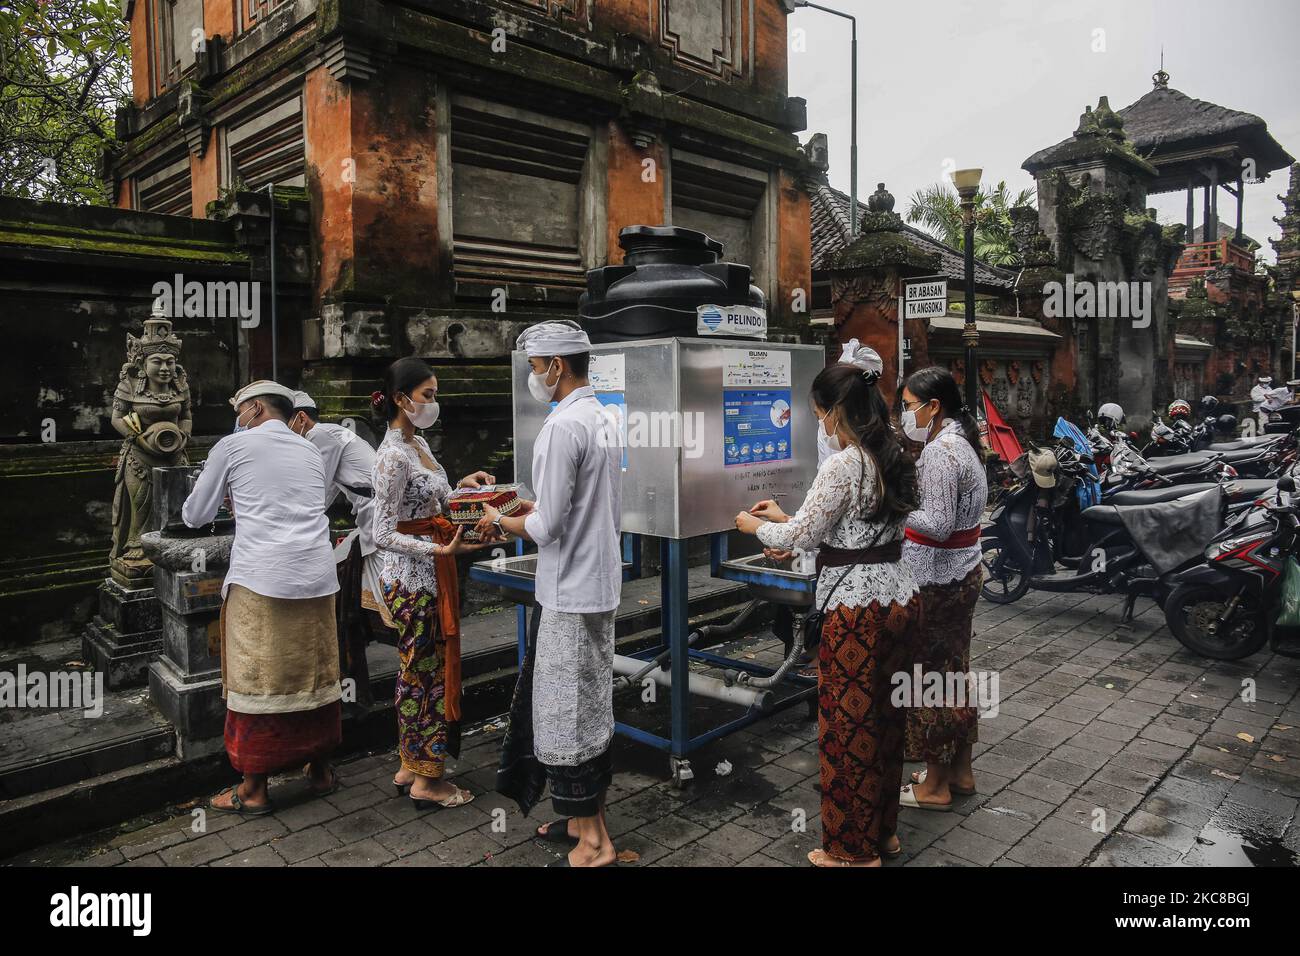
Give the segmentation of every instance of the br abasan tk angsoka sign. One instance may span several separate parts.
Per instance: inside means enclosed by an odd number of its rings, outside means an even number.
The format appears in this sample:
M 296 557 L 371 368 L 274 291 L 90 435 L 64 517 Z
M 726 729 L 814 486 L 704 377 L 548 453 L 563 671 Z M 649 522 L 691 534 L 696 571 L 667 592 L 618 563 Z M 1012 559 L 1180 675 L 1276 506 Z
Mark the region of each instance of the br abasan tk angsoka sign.
M 908 320 L 917 319 L 928 319 L 943 316 L 947 311 L 947 277 L 931 277 L 917 280 L 909 280 L 905 283 L 904 296 L 904 318 Z

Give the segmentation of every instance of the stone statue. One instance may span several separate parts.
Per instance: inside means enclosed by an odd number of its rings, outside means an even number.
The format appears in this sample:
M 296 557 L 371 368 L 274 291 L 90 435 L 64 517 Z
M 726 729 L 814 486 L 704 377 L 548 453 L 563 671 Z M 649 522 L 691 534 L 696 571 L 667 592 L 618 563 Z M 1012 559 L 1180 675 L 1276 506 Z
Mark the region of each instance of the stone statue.
M 127 355 L 113 397 L 112 426 L 123 438 L 116 470 L 112 514 L 113 528 L 110 570 L 113 578 L 126 587 L 147 587 L 153 564 L 145 556 L 139 539 L 152 515 L 152 468 L 188 464 L 184 451 L 191 437 L 192 421 L 191 397 L 185 371 L 178 361 L 181 345 L 161 303 L 155 303 L 151 317 L 144 322 L 144 332 L 138 337 L 127 334 Z

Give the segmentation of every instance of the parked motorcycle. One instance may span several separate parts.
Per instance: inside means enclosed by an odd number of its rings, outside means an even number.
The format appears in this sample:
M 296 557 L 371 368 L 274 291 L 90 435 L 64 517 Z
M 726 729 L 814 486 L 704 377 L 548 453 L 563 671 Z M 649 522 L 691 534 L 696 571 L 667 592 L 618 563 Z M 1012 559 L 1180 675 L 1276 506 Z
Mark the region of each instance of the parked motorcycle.
M 1137 595 L 1164 597 L 1163 575 L 1172 568 L 1165 553 L 1152 554 L 1151 548 L 1163 535 L 1177 532 L 1180 509 L 1168 507 L 1169 503 L 1214 491 L 1216 503 L 1213 519 L 1200 514 L 1195 527 L 1181 529 L 1185 537 L 1193 534 L 1191 551 L 1179 545 L 1184 560 L 1200 560 L 1199 544 L 1215 532 L 1226 516 L 1248 508 L 1274 488 L 1274 481 L 1239 479 L 1113 490 L 1103 495 L 1099 506 L 1081 500 L 1079 484 L 1087 479 L 1087 462 L 1066 442 L 1051 450 L 1037 449 L 1011 464 L 1019 480 L 997 503 L 981 541 L 987 575 L 981 594 L 992 603 L 1012 603 L 1032 589 L 1126 594 L 1125 619 L 1130 618 Z M 1167 514 L 1174 527 L 1155 526 L 1145 540 L 1131 538 L 1128 529 L 1141 508 Z
M 1286 561 L 1300 553 L 1300 509 L 1292 477 L 1279 479 L 1274 497 L 1232 520 L 1205 548 L 1203 563 L 1185 569 L 1171 577 L 1172 590 L 1164 602 L 1165 617 L 1171 631 L 1182 644 L 1201 655 L 1220 660 L 1237 660 L 1255 653 L 1268 641 L 1275 653 L 1299 658 L 1295 630 L 1275 627 Z

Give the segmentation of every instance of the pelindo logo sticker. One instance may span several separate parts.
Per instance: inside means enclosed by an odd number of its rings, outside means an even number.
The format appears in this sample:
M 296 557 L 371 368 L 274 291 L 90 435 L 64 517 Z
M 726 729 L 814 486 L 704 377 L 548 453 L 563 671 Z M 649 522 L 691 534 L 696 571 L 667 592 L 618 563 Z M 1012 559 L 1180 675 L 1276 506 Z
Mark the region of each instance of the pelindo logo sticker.
M 714 330 L 723 322 L 723 316 L 721 312 L 715 308 L 710 308 L 700 312 L 700 319 L 709 329 Z

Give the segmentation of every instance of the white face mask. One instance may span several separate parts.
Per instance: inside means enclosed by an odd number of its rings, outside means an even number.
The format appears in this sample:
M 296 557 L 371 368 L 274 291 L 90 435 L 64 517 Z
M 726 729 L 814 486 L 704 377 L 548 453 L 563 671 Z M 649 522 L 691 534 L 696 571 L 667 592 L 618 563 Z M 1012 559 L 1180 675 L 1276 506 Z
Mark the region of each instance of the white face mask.
M 248 430 L 250 426 L 242 422 L 243 416 L 242 414 L 236 416 L 237 417 L 234 429 L 234 433 L 239 433 Z M 251 420 L 257 417 L 258 413 L 254 410 L 254 413 L 250 419 Z
M 414 427 L 421 429 L 431 427 L 438 419 L 440 412 L 440 408 L 437 402 L 423 403 L 407 398 L 413 408 L 405 410 L 408 418 Z
M 558 374 L 554 384 L 547 384 L 546 380 L 549 376 L 550 366 L 543 373 L 530 373 L 528 380 L 528 387 L 531 395 L 538 401 L 544 404 L 549 404 L 558 388 L 559 380 Z
M 822 465 L 827 457 L 842 450 L 843 446 L 836 433 L 827 434 L 826 425 L 830 414 L 818 419 L 819 425 L 817 432 L 818 454 L 818 468 Z
M 925 426 L 918 425 L 916 417 L 917 409 L 904 409 L 901 418 L 901 426 L 907 437 L 913 441 L 923 443 L 927 442 L 929 438 L 930 428 L 933 423 L 933 419 Z

